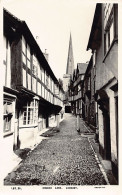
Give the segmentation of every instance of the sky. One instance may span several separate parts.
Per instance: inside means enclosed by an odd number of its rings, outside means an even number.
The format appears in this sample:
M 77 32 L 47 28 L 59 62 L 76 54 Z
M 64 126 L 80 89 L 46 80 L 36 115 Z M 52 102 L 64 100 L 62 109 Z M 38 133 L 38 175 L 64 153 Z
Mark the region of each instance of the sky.
M 73 48 L 74 63 L 75 69 L 78 63 L 84 63 L 89 61 L 91 55 L 91 51 L 86 51 L 94 15 L 95 8 L 96 4 L 92 1 L 70 0 L 4 0 L 3 3 L 4 7 L 14 15 L 20 19 L 25 21 L 39 45 L 42 52 L 46 51 L 49 55 L 49 64 L 52 70 L 57 78 L 63 78 L 63 74 L 66 74 L 66 69 L 69 43 L 70 33 L 71 32 Z

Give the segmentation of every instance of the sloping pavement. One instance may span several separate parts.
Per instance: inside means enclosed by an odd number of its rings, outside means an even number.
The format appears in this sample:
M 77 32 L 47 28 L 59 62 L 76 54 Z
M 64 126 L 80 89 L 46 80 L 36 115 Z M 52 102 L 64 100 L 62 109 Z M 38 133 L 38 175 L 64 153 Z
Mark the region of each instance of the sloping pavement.
M 104 176 L 97 162 L 93 151 L 89 141 L 88 137 L 80 135 L 76 130 L 76 118 L 70 114 L 65 114 L 65 119 L 60 123 L 59 130 L 61 131 L 55 131 L 53 130 L 42 135 L 47 137 L 32 151 L 28 153 L 27 157 L 21 162 L 17 169 L 12 172 L 6 177 L 4 181 L 4 185 L 105 185 L 107 184 Z M 82 124 L 81 126 L 82 132 L 86 132 L 87 128 Z

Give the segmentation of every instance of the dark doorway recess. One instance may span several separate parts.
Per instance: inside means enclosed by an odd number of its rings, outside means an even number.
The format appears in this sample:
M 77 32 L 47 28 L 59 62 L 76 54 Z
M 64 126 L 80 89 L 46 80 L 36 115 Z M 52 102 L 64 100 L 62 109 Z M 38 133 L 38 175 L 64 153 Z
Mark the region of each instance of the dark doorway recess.
M 71 113 L 71 106 L 65 106 L 65 113 Z

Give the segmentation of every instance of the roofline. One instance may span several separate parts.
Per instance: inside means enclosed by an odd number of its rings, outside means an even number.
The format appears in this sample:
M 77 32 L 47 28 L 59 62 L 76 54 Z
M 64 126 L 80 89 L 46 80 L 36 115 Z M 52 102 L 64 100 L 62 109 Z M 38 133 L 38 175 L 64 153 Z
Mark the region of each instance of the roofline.
M 27 33 L 27 36 L 31 38 L 33 43 L 33 47 L 37 48 L 36 49 L 35 54 L 36 52 L 37 57 L 38 55 L 37 53 L 39 52 L 40 53 L 42 58 L 45 63 L 46 66 L 45 67 L 43 65 L 43 69 L 44 68 L 46 69 L 46 67 L 49 73 L 50 71 L 50 74 L 55 82 L 58 83 L 59 83 L 58 80 L 54 74 L 51 68 L 50 67 L 50 66 L 45 58 L 45 57 L 39 46 L 36 41 L 31 32 L 28 26 L 25 21 L 19 19 L 12 14 L 7 10 L 4 8 L 3 7 L 4 13 L 5 15 L 5 13 L 7 14 L 12 18 L 14 18 L 15 22 L 18 22 L 18 25 L 22 25 L 20 26 L 22 29 L 22 35 L 26 35 Z
M 93 34 L 95 29 L 96 28 L 99 17 L 98 16 L 100 15 L 100 11 L 102 3 L 97 3 L 96 6 L 93 20 L 90 34 L 88 43 L 86 51 L 87 49 L 87 51 L 92 48 L 91 47 L 90 45 L 93 38 Z
M 92 64 L 93 55 L 91 55 L 91 57 L 86 70 L 84 76 L 85 74 L 84 78 L 84 80 Z
M 3 11 L 7 13 L 5 14 L 9 14 L 9 16 L 13 17 L 16 21 L 21 22 L 23 21 L 21 20 L 14 15 L 5 8 L 3 8 Z
M 38 51 L 41 55 L 41 56 L 46 63 L 46 65 L 45 63 L 46 67 L 51 74 L 53 78 L 57 83 L 58 81 L 58 80 L 54 74 L 51 68 L 50 67 L 50 66 L 47 61 L 45 57 L 38 44 L 32 34 L 30 30 L 25 21 L 23 21 L 23 25 L 27 30 L 30 34 L 30 35 L 34 42 L 34 45 Z M 38 56 L 37 52 L 36 53 Z M 23 30 L 25 30 L 24 28 Z M 28 34 L 27 33 L 27 35 L 28 35 Z

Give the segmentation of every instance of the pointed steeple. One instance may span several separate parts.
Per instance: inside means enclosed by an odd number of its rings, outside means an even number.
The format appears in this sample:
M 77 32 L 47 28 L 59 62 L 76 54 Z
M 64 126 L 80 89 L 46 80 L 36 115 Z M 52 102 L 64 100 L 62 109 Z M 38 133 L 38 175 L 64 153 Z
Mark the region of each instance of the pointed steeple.
M 70 76 L 73 72 L 74 68 L 74 62 L 73 53 L 72 40 L 71 34 L 70 32 L 69 46 L 68 52 L 67 65 L 66 74 L 70 74 Z

